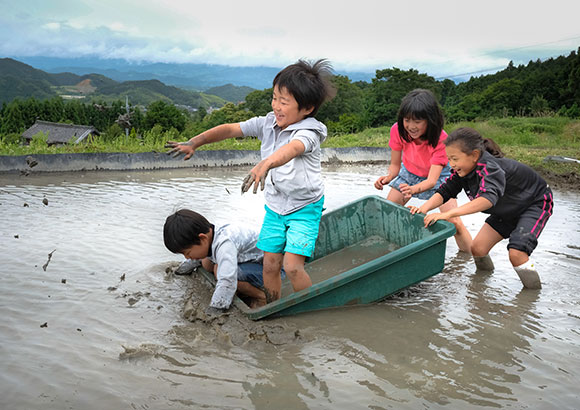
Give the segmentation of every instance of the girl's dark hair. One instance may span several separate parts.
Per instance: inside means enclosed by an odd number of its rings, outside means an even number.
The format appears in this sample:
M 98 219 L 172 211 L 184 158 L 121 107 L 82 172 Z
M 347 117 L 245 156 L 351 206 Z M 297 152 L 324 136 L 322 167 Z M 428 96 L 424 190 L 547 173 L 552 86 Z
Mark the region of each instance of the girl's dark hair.
M 403 99 L 399 108 L 398 115 L 398 131 L 402 139 L 408 142 L 412 142 L 412 138 L 407 133 L 404 126 L 404 118 L 410 118 L 416 120 L 427 120 L 427 129 L 424 135 L 419 138 L 426 141 L 434 148 L 437 146 L 444 124 L 444 116 L 435 96 L 431 91 L 424 89 L 415 89 L 407 94 Z
M 296 63 L 288 66 L 278 73 L 273 80 L 273 87 L 278 86 L 278 88 L 286 88 L 288 92 L 292 94 L 298 104 L 298 109 L 307 109 L 313 107 L 314 109 L 308 116 L 313 117 L 324 102 L 333 98 L 336 94 L 336 90 L 330 79 L 333 74 L 332 66 L 326 59 L 321 59 L 313 63 L 304 60 L 300 60 Z
M 459 144 L 460 150 L 466 154 L 470 154 L 475 150 L 479 150 L 480 153 L 487 151 L 495 157 L 499 158 L 504 157 L 504 154 L 497 143 L 490 138 L 483 138 L 479 132 L 474 129 L 467 127 L 463 127 L 457 129 L 450 134 L 444 143 L 447 147 L 453 144 Z
M 186 209 L 181 209 L 166 218 L 163 231 L 164 243 L 168 250 L 174 253 L 181 253 L 188 248 L 194 245 L 198 245 L 202 242 L 198 236 L 202 233 L 207 234 L 210 230 L 212 225 L 208 222 L 206 218 L 196 212 Z

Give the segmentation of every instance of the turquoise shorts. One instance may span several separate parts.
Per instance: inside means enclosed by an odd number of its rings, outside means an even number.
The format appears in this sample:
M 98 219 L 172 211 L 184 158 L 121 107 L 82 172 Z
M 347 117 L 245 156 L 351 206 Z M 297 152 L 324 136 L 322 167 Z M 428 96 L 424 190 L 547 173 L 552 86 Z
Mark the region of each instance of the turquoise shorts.
M 410 186 L 415 185 L 427 179 L 426 177 L 421 177 L 408 171 L 402 163 L 398 176 L 391 181 L 388 185 L 391 187 L 400 191 L 399 184 L 405 183 Z M 432 189 L 413 195 L 416 199 L 426 200 L 430 198 L 436 191 L 439 187 L 451 174 L 451 169 L 448 163 L 442 170 L 439 178 L 435 185 Z
M 322 214 L 324 201 L 324 197 L 317 201 L 287 215 L 280 215 L 265 206 L 266 212 L 257 245 L 257 247 L 265 252 L 276 253 L 284 253 L 286 252 L 309 257 L 313 254 L 315 247 L 316 240 L 318 236 L 320 222 Z

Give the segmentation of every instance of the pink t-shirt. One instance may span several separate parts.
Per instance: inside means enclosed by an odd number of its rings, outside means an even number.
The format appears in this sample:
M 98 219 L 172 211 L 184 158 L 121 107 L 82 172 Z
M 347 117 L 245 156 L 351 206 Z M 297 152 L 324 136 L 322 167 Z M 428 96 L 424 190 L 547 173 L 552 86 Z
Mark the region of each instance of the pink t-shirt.
M 427 178 L 431 165 L 438 165 L 445 166 L 448 162 L 443 141 L 447 138 L 447 134 L 443 129 L 437 145 L 434 149 L 427 141 L 419 140 L 419 144 L 412 142 L 407 142 L 401 138 L 398 129 L 398 124 L 396 123 L 390 128 L 390 134 L 389 147 L 393 150 L 402 151 L 402 158 L 403 164 L 408 171 L 420 177 Z

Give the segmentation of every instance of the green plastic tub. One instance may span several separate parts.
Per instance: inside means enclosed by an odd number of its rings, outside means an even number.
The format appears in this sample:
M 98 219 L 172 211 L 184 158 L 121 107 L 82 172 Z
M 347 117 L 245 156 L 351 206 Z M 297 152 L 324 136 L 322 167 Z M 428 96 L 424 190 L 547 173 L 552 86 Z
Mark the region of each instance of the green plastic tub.
M 428 228 L 423 228 L 423 215 L 411 215 L 407 208 L 397 205 L 377 196 L 366 196 L 323 215 L 314 255 L 306 264 L 306 269 L 313 281 L 312 287 L 294 293 L 288 279 L 283 280 L 282 298 L 263 307 L 252 309 L 236 296 L 233 303 L 252 320 L 289 315 L 331 308 L 372 303 L 426 279 L 442 271 L 445 259 L 446 239 L 456 234 L 454 226 L 446 221 L 439 221 Z M 201 273 L 210 283 L 215 283 L 214 276 L 200 268 Z

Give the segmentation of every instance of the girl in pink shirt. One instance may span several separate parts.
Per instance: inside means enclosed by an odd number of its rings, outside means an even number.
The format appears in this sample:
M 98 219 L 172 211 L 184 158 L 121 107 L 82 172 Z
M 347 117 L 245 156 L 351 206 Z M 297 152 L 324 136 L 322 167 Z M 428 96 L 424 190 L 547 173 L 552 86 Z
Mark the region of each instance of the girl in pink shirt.
M 441 109 L 435 97 L 429 90 L 421 89 L 415 89 L 407 94 L 403 99 L 398 114 L 398 122 L 391 127 L 389 146 L 391 150 L 391 161 L 387 175 L 379 177 L 373 185 L 381 191 L 386 184 L 391 187 L 386 199 L 404 206 L 413 197 L 425 200 L 429 199 L 440 185 L 449 177 L 451 173 L 443 142 L 448 137 L 443 129 L 444 119 Z M 456 229 L 455 239 L 460 250 L 469 253 L 472 240 L 471 235 L 459 217 L 448 220 L 455 225 Z M 443 213 L 457 206 L 457 200 L 453 198 L 439 208 Z

